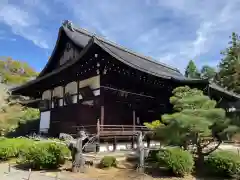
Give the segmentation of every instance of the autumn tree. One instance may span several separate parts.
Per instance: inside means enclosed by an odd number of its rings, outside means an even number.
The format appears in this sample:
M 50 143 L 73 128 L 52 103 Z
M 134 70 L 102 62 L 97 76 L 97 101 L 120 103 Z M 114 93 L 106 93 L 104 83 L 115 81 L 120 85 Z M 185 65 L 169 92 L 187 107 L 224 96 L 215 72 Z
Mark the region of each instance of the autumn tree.
M 229 90 L 231 90 L 237 93 L 240 93 L 240 81 L 239 83 L 240 75 L 239 69 L 240 59 L 240 39 L 238 35 L 238 34 L 233 32 L 231 36 L 230 35 L 231 40 L 229 43 L 229 47 L 228 47 L 222 52 L 220 53 L 224 56 L 223 57 L 219 65 L 219 71 L 217 75 L 217 80 L 216 78 L 217 83 L 223 87 L 225 87 Z
M 193 153 L 197 156 L 198 163 L 202 163 L 204 157 L 217 149 L 222 142 L 222 139 L 228 135 L 232 135 L 239 130 L 238 126 L 232 125 L 230 120 L 227 120 L 224 110 L 220 108 L 216 108 L 216 101 L 212 100 L 207 96 L 205 96 L 201 90 L 196 89 L 192 89 L 187 86 L 179 87 L 173 90 L 173 95 L 170 99 L 171 104 L 173 105 L 174 113 L 170 114 L 166 114 L 161 117 L 161 120 L 150 123 L 144 123 L 147 127 L 156 131 L 156 135 L 161 141 L 167 145 L 174 142 L 176 146 L 177 145 L 182 146 L 186 149 L 191 145 L 196 149 L 191 149 Z
M 20 103 L 19 104 L 17 99 L 12 99 L 10 94 L 5 84 L 0 84 L 0 135 L 2 136 L 7 134 L 7 133 L 15 131 L 16 128 L 18 127 L 19 123 L 24 123 L 28 121 L 35 120 L 39 118 L 39 112 L 37 109 L 29 108 L 22 106 Z
M 14 60 L 11 58 L 2 58 L 2 60 L 0 60 L 0 70 L 1 82 L 8 85 L 18 85 L 26 82 L 37 76 L 38 74 L 34 69 L 30 67 L 28 63 L 22 61 Z
M 191 78 L 198 79 L 200 78 L 200 74 L 198 70 L 196 65 L 195 64 L 193 60 L 190 60 L 186 68 L 185 73 L 185 77 Z

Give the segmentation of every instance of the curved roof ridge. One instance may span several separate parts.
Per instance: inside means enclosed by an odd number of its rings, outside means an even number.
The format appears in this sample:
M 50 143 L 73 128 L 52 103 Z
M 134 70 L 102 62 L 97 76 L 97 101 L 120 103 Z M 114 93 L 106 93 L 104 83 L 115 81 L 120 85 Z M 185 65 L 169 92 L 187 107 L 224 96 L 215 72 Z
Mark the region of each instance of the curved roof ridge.
M 177 68 L 170 66 L 164 63 L 158 61 L 148 56 L 146 56 L 136 52 L 124 47 L 121 45 L 117 44 L 117 43 L 104 38 L 105 37 L 100 36 L 95 33 L 92 33 L 87 30 L 83 28 L 73 26 L 75 30 L 85 34 L 86 35 L 91 36 L 89 37 L 94 36 L 97 38 L 97 39 L 115 47 L 125 51 L 129 53 L 131 53 L 131 54 L 144 59 L 153 63 L 158 64 L 156 65 L 161 65 L 167 68 L 171 69 L 175 71 L 180 72 Z

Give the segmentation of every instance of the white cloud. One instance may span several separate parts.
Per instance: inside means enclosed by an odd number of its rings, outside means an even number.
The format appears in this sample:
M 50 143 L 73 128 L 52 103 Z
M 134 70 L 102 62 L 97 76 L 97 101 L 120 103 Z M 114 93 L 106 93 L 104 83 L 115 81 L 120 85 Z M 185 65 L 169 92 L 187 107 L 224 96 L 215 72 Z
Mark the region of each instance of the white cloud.
M 240 0 L 233 0 L 229 1 L 221 0 L 214 0 L 210 1 L 204 0 L 146 0 L 145 4 L 135 0 L 125 1 L 117 0 L 113 2 L 108 0 L 103 0 L 97 3 L 93 0 L 83 1 L 71 0 L 67 1 L 59 0 L 54 0 L 64 4 L 64 6 L 69 8 L 68 12 L 73 14 L 73 21 L 80 26 L 101 34 L 119 43 L 146 55 L 155 57 L 161 61 L 172 65 L 178 67 L 183 70 L 187 63 L 191 59 L 195 59 L 198 65 L 202 65 L 206 63 L 211 64 L 215 64 L 220 59 L 219 55 L 221 50 L 225 48 L 228 42 L 228 38 L 232 31 L 240 31 L 240 26 L 238 22 L 238 18 L 240 14 Z
M 31 41 L 36 45 L 40 47 L 45 49 L 49 48 L 49 45 L 46 38 L 47 38 L 47 33 L 42 31 L 41 31 L 39 18 L 30 10 L 29 11 L 24 7 L 19 6 L 21 5 L 16 5 L 8 3 L 7 1 L 4 1 L 0 3 L 0 23 L 3 23 L 11 28 L 12 32 L 17 35 L 24 37 L 26 39 Z
M 228 41 L 232 31 L 240 32 L 240 25 L 238 21 L 240 14 L 240 0 L 210 0 L 147 0 L 139 2 L 139 0 L 131 0 L 127 1 L 119 0 L 103 0 L 99 1 L 95 0 L 57 0 L 51 1 L 45 0 L 25 0 L 20 4 L 11 4 L 6 0 L 1 0 L 0 5 L 0 22 L 8 25 L 14 33 L 32 41 L 36 45 L 43 48 L 48 48 L 56 41 L 57 29 L 60 25 L 61 20 L 68 19 L 72 20 L 74 24 L 92 31 L 133 50 L 154 58 L 183 70 L 189 60 L 194 58 L 199 66 L 205 64 L 216 65 L 220 58 L 219 52 L 226 47 Z M 49 28 L 50 24 L 55 27 Z
M 14 41 L 16 41 L 16 39 L 14 38 L 10 38 L 2 36 L 0 36 L 0 40 Z

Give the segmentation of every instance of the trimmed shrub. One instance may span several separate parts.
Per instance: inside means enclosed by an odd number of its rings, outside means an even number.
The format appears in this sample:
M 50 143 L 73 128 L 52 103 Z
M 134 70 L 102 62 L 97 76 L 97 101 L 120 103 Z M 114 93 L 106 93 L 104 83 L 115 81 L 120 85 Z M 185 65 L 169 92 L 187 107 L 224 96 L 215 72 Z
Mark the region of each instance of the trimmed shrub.
M 192 156 L 188 151 L 184 151 L 183 149 L 179 148 L 166 148 L 168 149 L 161 150 L 157 155 L 157 160 L 159 164 L 159 167 L 164 167 L 172 172 L 176 175 L 179 176 L 183 176 L 192 172 L 194 165 L 194 160 Z
M 101 159 L 100 163 L 100 167 L 103 168 L 116 167 L 117 165 L 117 161 L 115 157 L 111 156 L 105 156 Z
M 17 162 L 20 164 L 29 165 L 31 168 L 36 169 L 51 169 L 59 167 L 62 163 L 63 165 L 65 161 L 65 158 L 64 157 L 66 152 L 65 151 L 67 147 L 64 147 L 63 145 L 55 143 L 49 142 L 51 143 L 47 142 L 41 143 L 43 142 L 37 142 L 39 143 L 35 143 L 30 147 L 26 150 L 21 152 L 19 161 Z
M 240 157 L 237 153 L 229 151 L 225 151 L 221 150 L 222 151 L 217 151 L 211 154 L 206 158 L 205 163 L 205 168 L 206 168 L 212 171 L 208 173 L 211 173 L 215 175 L 224 176 L 228 176 L 230 177 L 236 175 L 240 173 Z

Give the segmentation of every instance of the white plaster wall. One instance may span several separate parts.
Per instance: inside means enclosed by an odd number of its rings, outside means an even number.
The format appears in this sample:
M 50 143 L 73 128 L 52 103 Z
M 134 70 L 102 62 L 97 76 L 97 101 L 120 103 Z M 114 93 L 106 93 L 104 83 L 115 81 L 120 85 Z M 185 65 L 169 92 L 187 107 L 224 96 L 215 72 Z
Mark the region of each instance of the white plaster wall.
M 79 82 L 79 88 L 82 88 L 88 86 L 93 90 L 93 92 L 94 95 L 96 96 L 100 95 L 100 88 L 99 90 L 100 86 L 100 76 L 98 76 L 100 75 L 96 76 L 83 80 Z M 79 95 L 79 99 L 82 99 L 82 97 L 83 96 Z M 94 90 L 92 89 L 96 89 L 98 90 Z
M 77 92 L 77 87 L 78 89 L 77 84 L 77 82 L 73 81 L 75 82 L 72 82 L 66 85 L 65 89 L 65 93 L 74 94 L 78 93 Z M 77 103 L 77 95 L 74 95 L 73 98 L 73 103 Z
M 59 87 L 55 87 L 53 91 L 53 97 L 63 98 L 63 87 L 61 86 L 57 86 Z M 63 101 L 61 98 L 59 101 L 59 106 L 63 106 Z
M 50 100 L 51 98 L 51 91 L 49 90 L 47 90 L 43 92 L 42 96 L 42 100 L 47 100 L 45 99 Z
M 98 76 L 100 75 L 96 76 L 83 80 L 79 82 L 79 88 L 84 88 L 82 87 L 90 86 L 91 89 L 95 89 L 100 88 L 100 76 Z
M 50 111 L 44 111 L 46 112 L 41 112 L 40 115 L 40 127 L 39 131 L 42 132 L 47 132 L 50 126 Z

